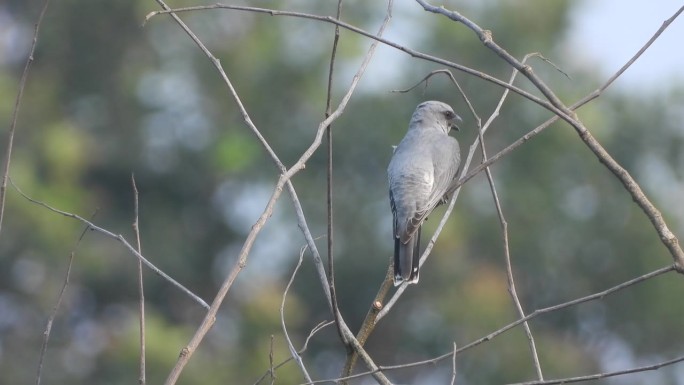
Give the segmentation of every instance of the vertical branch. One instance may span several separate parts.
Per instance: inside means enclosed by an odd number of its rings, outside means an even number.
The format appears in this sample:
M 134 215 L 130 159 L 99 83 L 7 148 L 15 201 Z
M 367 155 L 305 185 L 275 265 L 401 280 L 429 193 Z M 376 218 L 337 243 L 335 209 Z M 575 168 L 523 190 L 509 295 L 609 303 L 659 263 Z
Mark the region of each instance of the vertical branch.
M 504 251 L 507 269 L 507 276 L 509 291 L 515 306 L 521 318 L 526 316 L 518 298 L 513 276 L 510 258 L 507 224 L 500 203 L 491 172 L 490 168 L 486 166 L 485 170 L 492 193 L 500 222 L 502 226 Z M 484 133 L 499 114 L 502 106 L 510 90 L 506 88 L 497 106 L 486 122 L 485 126 L 481 126 L 481 121 L 474 108 L 463 90 L 450 72 L 446 72 L 464 98 L 469 108 L 476 119 L 478 127 L 478 136 L 472 147 L 468 160 L 478 142 L 482 153 L 482 163 L 487 162 L 487 157 L 486 148 L 484 144 Z M 540 380 L 544 380 L 536 349 L 535 342 L 528 324 L 525 320 L 523 326 L 529 342 L 535 369 Z M 514 69 L 508 84 L 512 85 L 519 71 Z M 536 56 L 541 57 L 541 55 L 535 53 L 524 56 L 523 64 L 532 56 Z
M 139 307 L 140 317 L 139 321 L 140 335 L 140 347 L 139 370 L 139 385 L 146 385 L 146 377 L 145 330 L 145 312 L 144 289 L 142 262 L 138 259 L 138 280 L 139 302 Z M 133 174 L 131 176 L 132 187 L 134 192 L 134 220 L 133 227 L 136 237 L 136 246 L 138 253 L 142 254 L 139 227 L 139 194 Z
M 48 319 L 45 329 L 43 333 L 44 337 L 43 342 L 39 356 L 36 381 L 36 385 L 40 385 L 44 358 L 47 348 L 51 332 L 51 329 L 58 310 L 60 308 L 64 295 L 69 283 L 71 271 L 75 254 L 82 240 L 87 232 L 91 228 L 87 224 L 79 237 L 74 248 L 70 254 L 67 269 L 62 287 L 59 294 L 55 305 Z M 96 212 L 91 216 L 94 217 Z
M 518 297 L 513 274 L 510 253 L 508 231 L 508 225 L 503 212 L 493 178 L 489 166 L 485 170 L 495 204 L 498 216 L 502 229 L 503 242 L 506 266 L 508 286 L 508 291 L 511 296 L 520 318 L 525 318 L 525 313 Z M 529 343 L 535 369 L 539 380 L 543 380 L 543 375 L 536 348 L 535 341 L 527 320 L 522 324 Z M 483 139 L 480 139 L 483 161 L 487 159 Z
M 339 337 L 344 344 L 349 354 L 352 352 L 348 344 L 340 327 L 339 318 L 339 310 L 334 281 L 333 226 L 333 199 L 332 195 L 333 179 L 333 158 L 332 135 L 332 127 L 330 123 L 326 128 L 327 156 L 327 239 L 328 269 L 328 282 L 331 298 L 333 316 L 334 316 Z M 337 49 L 340 33 L 338 24 L 335 29 L 329 66 L 327 89 L 325 119 L 331 115 L 331 106 L 334 70 Z M 342 0 L 338 0 L 336 19 L 340 20 L 342 8 Z
M 39 30 L 50 1 L 46 0 L 42 8 L 35 26 L 32 44 L 25 66 L 20 79 L 19 86 L 12 115 L 8 136 L 7 147 L 4 162 L 4 168 L 0 190 L 0 232 L 2 227 L 6 197 L 7 184 L 9 176 L 9 171 L 14 137 L 18 115 L 29 71 L 34 60 L 34 54 L 38 39 Z
M 456 384 L 457 370 L 457 365 L 456 361 L 457 353 L 456 355 L 457 349 L 457 345 L 454 341 L 453 346 L 452 369 L 452 376 L 451 380 L 450 385 L 454 385 Z
M 271 334 L 270 339 L 269 360 L 269 369 L 268 374 L 269 372 L 271 380 L 270 384 L 272 385 L 275 383 L 276 375 L 275 377 L 274 358 L 274 336 L 275 335 Z
M 491 190 L 497 213 L 502 229 L 502 234 L 507 276 L 508 290 L 520 318 L 524 318 L 526 315 L 518 297 L 513 274 L 510 254 L 509 241 L 508 225 L 503 212 L 495 185 L 490 168 L 486 166 L 485 170 L 488 182 Z M 509 89 L 505 89 L 494 111 L 490 116 L 485 125 L 482 129 L 478 130 L 478 137 L 482 154 L 482 163 L 487 162 L 487 155 L 483 136 L 485 131 L 499 114 L 502 106 L 509 93 Z M 535 341 L 528 323 L 526 320 L 522 325 L 527 337 L 531 352 L 534 366 L 539 380 L 543 381 L 543 374 L 537 353 Z M 522 61 L 523 64 L 531 57 L 536 56 L 544 59 L 541 55 L 536 53 L 525 55 Z M 508 84 L 513 84 L 513 83 L 519 71 L 514 69 Z

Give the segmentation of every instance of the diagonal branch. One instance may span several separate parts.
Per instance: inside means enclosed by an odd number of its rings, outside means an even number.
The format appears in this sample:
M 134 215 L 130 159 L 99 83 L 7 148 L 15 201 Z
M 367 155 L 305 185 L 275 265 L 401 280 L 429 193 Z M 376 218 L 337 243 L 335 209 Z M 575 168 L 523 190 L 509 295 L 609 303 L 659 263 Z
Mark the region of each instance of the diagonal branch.
M 3 171 L 2 182 L 0 186 L 0 232 L 2 227 L 6 197 L 7 184 L 9 176 L 9 172 L 14 138 L 18 116 L 26 83 L 30 69 L 34 60 L 34 54 L 37 44 L 40 27 L 49 4 L 49 0 L 45 0 L 34 29 L 34 34 L 30 51 L 23 71 L 20 79 L 19 86 L 12 115 L 8 134 L 8 138 Z
M 625 282 L 619 284 L 603 291 L 555 305 L 535 310 L 526 316 L 504 326 L 489 334 L 459 348 L 455 351 L 451 351 L 442 355 L 429 359 L 405 364 L 381 366 L 378 370 L 388 371 L 427 365 L 434 365 L 439 362 L 477 346 L 489 341 L 523 323 L 531 320 L 541 315 L 553 312 L 595 300 L 600 299 L 637 284 L 677 269 L 674 264 L 672 264 L 645 274 Z M 339 381 L 366 376 L 372 374 L 372 370 L 367 372 L 359 373 L 342 378 L 313 381 L 314 384 Z
M 551 89 L 535 74 L 531 67 L 523 64 L 494 42 L 490 31 L 486 31 L 473 22 L 457 12 L 430 5 L 425 0 L 415 0 L 427 11 L 443 15 L 452 20 L 463 24 L 472 30 L 479 37 L 483 44 L 528 78 L 541 93 L 547 98 L 554 108 L 554 112 L 573 127 L 587 147 L 593 152 L 600 162 L 614 174 L 630 194 L 634 200 L 651 222 L 661 241 L 669 251 L 675 263 L 676 268 L 679 273 L 684 274 L 684 252 L 681 248 L 677 238 L 668 227 L 660 212 L 646 196 L 639 185 L 633 178 L 605 149 L 593 136 L 579 119 L 572 109 L 564 105 Z M 666 27 L 684 11 L 683 5 L 671 18 L 665 21 L 662 28 Z
M 40 353 L 39 358 L 36 380 L 36 385 L 40 385 L 44 358 L 46 353 L 54 320 L 61 305 L 64 295 L 69 283 L 71 271 L 75 254 L 82 240 L 89 229 L 89 226 L 86 226 L 79 237 L 71 253 L 70 254 L 66 272 L 63 284 L 58 295 L 57 300 L 49 317 L 43 335 L 43 342 Z M 91 216 L 91 220 L 96 215 L 97 211 Z
M 303 347 L 296 352 L 299 355 L 303 354 L 307 350 L 310 339 L 319 331 L 323 329 L 328 326 L 332 325 L 336 321 L 323 321 L 318 324 L 311 330 L 304 343 Z M 275 371 L 289 362 L 294 359 L 292 356 L 275 365 L 273 365 L 252 385 L 257 385 L 261 383 L 266 377 L 270 375 L 274 375 Z
M 301 248 L 298 261 L 287 285 L 283 293 L 280 309 L 281 326 L 292 357 L 300 368 L 305 378 L 310 383 L 312 380 L 306 368 L 300 355 L 294 346 L 287 331 L 284 312 L 287 294 L 302 263 L 304 253 L 307 247 L 306 245 Z M 272 353 L 271 355 L 271 368 L 272 366 Z M 273 377 L 273 369 L 271 369 L 271 374 Z
M 502 237 L 507 275 L 508 289 L 519 317 L 524 317 L 525 313 L 521 303 L 518 297 L 513 274 L 509 243 L 508 223 L 505 218 L 490 168 L 488 166 L 485 170 L 495 205 L 497 213 L 502 229 Z M 524 322 L 522 325 L 528 340 L 534 367 L 537 373 L 537 378 L 543 381 L 543 374 L 536 347 L 536 344 L 528 322 Z M 483 158 L 483 162 L 487 160 L 486 149 L 484 142 L 483 132 L 493 121 L 499 114 L 501 108 L 508 94 L 507 88 L 503 94 L 493 113 L 487 121 L 484 128 L 478 131 L 479 139 Z M 514 69 L 509 82 L 513 83 L 519 71 Z M 532 55 L 541 56 L 538 54 L 527 54 L 522 61 L 524 64 Z

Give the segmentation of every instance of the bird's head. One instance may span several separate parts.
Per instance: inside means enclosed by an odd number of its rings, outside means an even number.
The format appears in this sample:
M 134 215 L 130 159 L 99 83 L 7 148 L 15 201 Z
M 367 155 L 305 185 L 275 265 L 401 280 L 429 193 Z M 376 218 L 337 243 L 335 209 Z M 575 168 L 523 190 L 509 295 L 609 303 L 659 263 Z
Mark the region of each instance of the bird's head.
M 448 134 L 451 129 L 459 130 L 459 126 L 462 122 L 461 117 L 456 114 L 448 104 L 438 101 L 427 101 L 418 105 L 412 117 L 411 121 L 412 125 L 416 123 L 423 127 L 436 126 L 444 130 L 444 132 Z

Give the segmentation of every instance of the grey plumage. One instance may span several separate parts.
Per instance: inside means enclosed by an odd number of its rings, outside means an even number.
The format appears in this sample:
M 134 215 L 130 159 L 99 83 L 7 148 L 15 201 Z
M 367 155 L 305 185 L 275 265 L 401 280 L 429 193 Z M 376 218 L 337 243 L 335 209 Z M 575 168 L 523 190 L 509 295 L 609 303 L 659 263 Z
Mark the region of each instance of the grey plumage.
M 427 101 L 418 105 L 412 116 L 407 133 L 395 150 L 388 168 L 390 203 L 393 215 L 393 232 L 395 244 L 394 259 L 394 284 L 398 285 L 404 281 L 417 284 L 419 276 L 420 241 L 420 231 L 422 223 L 436 206 L 449 198 L 444 196 L 447 190 L 456 177 L 460 161 L 460 151 L 458 141 L 448 135 L 451 128 L 459 129 L 455 123 L 462 121 L 449 105 L 438 101 Z

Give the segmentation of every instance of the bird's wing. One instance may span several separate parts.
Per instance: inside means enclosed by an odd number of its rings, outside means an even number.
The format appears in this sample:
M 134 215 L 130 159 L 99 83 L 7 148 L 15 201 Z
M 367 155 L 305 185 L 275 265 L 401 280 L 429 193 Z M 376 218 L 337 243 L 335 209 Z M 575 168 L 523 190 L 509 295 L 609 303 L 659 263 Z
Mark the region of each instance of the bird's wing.
M 435 149 L 433 152 L 433 159 L 435 179 L 434 189 L 431 192 L 428 205 L 429 211 L 437 206 L 444 197 L 444 195 L 456 177 L 460 163 L 460 151 L 458 143 L 453 137 L 447 137 L 447 139 L 436 143 Z
M 393 219 L 393 233 L 396 238 L 397 235 L 397 215 L 396 206 L 392 190 L 390 187 L 389 191 L 389 195 L 390 203 Z
M 431 212 L 439 203 L 443 199 L 444 195 L 455 178 L 457 174 L 460 163 L 460 150 L 457 142 L 453 137 L 446 137 L 434 142 L 433 155 L 433 169 L 434 177 L 429 196 L 425 202 L 417 207 L 417 209 L 413 216 L 408 220 L 407 231 L 407 238 L 410 238 L 416 232 L 423 222 Z

